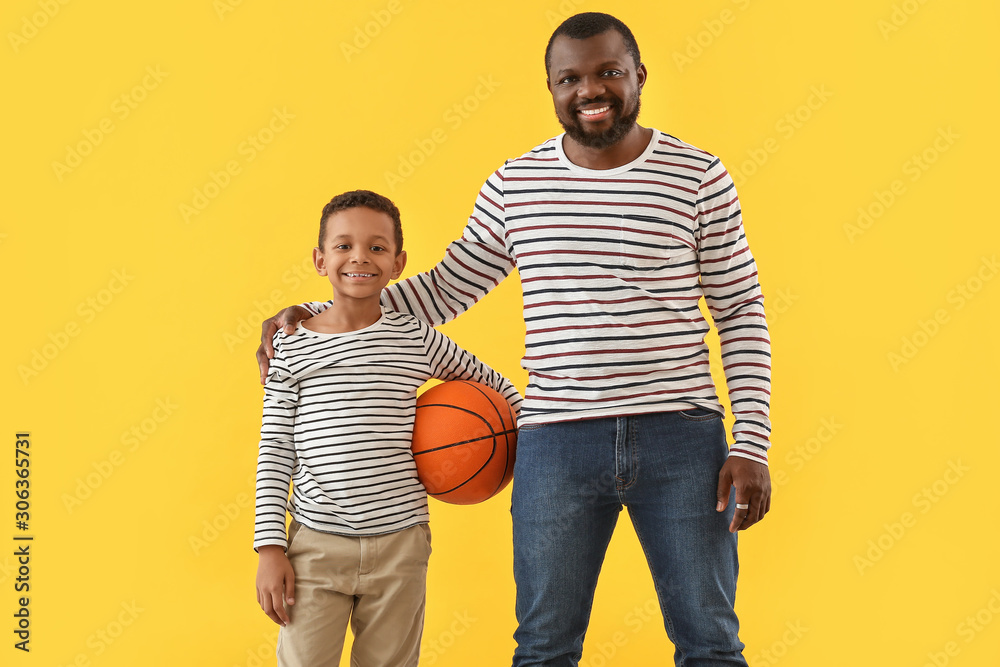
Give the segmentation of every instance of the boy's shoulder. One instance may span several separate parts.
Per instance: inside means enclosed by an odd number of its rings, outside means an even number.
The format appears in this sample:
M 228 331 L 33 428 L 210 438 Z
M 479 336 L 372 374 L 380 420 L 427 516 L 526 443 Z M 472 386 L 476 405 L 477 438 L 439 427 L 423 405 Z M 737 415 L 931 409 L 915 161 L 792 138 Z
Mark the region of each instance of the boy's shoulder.
M 276 353 L 280 350 L 285 353 L 293 354 L 321 348 L 325 342 L 333 343 L 356 337 L 363 337 L 368 335 L 379 336 L 384 332 L 406 335 L 433 328 L 428 324 L 408 313 L 387 310 L 383 310 L 382 317 L 374 324 L 363 329 L 336 334 L 324 334 L 311 331 L 303 326 L 302 322 L 298 323 L 294 332 L 286 335 L 283 329 L 277 329 L 272 338 L 272 343 Z

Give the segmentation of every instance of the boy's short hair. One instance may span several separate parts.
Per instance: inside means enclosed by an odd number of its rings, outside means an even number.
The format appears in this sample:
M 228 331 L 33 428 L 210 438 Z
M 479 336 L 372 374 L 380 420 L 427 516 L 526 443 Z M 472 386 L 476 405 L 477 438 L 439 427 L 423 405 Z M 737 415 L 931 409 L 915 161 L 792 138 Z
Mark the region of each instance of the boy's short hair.
M 596 12 L 585 12 L 570 17 L 557 27 L 551 36 L 545 51 L 545 66 L 547 75 L 551 66 L 551 52 L 553 43 L 558 35 L 563 35 L 575 39 L 586 39 L 610 30 L 618 32 L 622 37 L 627 51 L 632 58 L 636 67 L 642 64 L 638 44 L 630 29 L 620 20 L 608 14 Z
M 397 255 L 403 250 L 403 237 L 399 210 L 392 201 L 385 197 L 369 190 L 354 190 L 336 196 L 328 203 L 323 208 L 318 239 L 318 246 L 322 251 L 326 232 L 326 225 L 328 217 L 334 213 L 345 210 L 358 207 L 366 207 L 376 211 L 385 213 L 391 218 L 393 225 L 394 241 L 396 246 L 395 251 Z

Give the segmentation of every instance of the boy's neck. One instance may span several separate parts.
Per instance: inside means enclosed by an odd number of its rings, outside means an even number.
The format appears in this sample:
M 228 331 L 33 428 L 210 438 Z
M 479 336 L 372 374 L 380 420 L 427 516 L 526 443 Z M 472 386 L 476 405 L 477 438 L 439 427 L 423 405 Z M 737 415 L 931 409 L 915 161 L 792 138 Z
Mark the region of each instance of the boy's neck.
M 303 321 L 303 326 L 310 330 L 321 333 L 344 333 L 361 330 L 374 324 L 383 316 L 379 299 L 370 299 L 360 300 L 343 297 L 339 298 L 335 296 L 332 306 L 318 315 Z

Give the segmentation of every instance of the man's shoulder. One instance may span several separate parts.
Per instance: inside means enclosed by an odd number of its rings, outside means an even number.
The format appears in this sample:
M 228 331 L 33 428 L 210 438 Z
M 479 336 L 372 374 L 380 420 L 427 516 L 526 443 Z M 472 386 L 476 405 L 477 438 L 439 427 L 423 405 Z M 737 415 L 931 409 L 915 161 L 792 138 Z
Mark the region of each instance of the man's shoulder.
M 521 162 L 529 163 L 536 162 L 544 163 L 558 161 L 557 143 L 563 135 L 561 134 L 547 140 L 515 158 L 510 159 L 506 161 L 505 166 Z
M 695 146 L 673 135 L 662 131 L 657 131 L 657 145 L 654 150 L 660 154 L 671 154 L 686 157 L 710 164 L 718 159 L 715 155 L 705 150 Z

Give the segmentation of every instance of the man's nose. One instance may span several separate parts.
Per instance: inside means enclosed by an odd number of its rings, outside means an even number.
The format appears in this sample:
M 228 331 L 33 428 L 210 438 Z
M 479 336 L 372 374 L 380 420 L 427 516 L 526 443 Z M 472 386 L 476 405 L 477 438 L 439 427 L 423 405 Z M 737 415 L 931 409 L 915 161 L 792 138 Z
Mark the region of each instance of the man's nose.
M 594 77 L 583 77 L 577 90 L 578 97 L 590 100 L 600 97 L 606 92 L 606 88 L 600 80 Z

